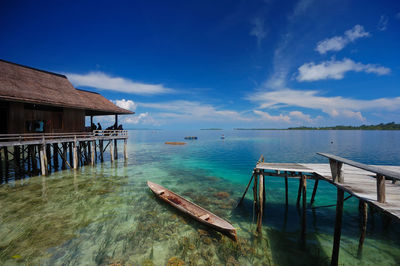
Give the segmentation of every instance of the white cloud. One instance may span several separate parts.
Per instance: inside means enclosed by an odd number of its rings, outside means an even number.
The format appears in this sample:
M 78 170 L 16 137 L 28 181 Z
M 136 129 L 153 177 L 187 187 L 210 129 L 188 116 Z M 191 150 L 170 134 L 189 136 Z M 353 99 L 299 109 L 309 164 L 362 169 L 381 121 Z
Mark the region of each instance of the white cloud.
M 174 90 L 165 87 L 161 84 L 149 84 L 137 82 L 124 78 L 120 77 L 113 77 L 106 74 L 102 72 L 91 72 L 87 74 L 81 74 L 67 73 L 66 75 L 71 82 L 76 86 L 91 87 L 96 88 L 102 90 L 108 90 L 121 92 L 142 95 L 149 95 L 170 93 Z
M 339 51 L 343 49 L 348 43 L 353 42 L 357 39 L 370 36 L 370 33 L 365 31 L 362 25 L 355 25 L 353 28 L 346 31 L 345 32 L 343 36 L 335 36 L 318 42 L 317 47 L 314 49 L 317 51 L 321 54 L 325 54 L 329 51 Z
M 337 61 L 334 59 L 317 64 L 313 62 L 304 64 L 298 68 L 299 74 L 297 77 L 297 81 L 312 81 L 328 79 L 342 79 L 345 73 L 350 71 L 372 73 L 379 75 L 385 75 L 390 73 L 390 69 L 385 67 L 373 64 L 364 64 L 355 62 L 350 59 L 345 58 L 341 61 Z
M 269 113 L 257 110 L 252 111 L 257 115 L 263 118 L 263 120 L 271 121 L 276 122 L 287 122 L 287 123 L 291 122 L 290 119 L 291 118 L 287 115 L 280 114 L 275 116 L 269 114 Z
M 380 19 L 377 26 L 378 30 L 383 31 L 384 31 L 388 28 L 387 27 L 389 21 L 389 17 L 386 15 L 382 15 L 381 14 Z
M 400 97 L 392 98 L 381 98 L 369 100 L 361 100 L 337 96 L 335 97 L 327 97 L 320 95 L 320 91 L 303 90 L 283 89 L 285 90 L 264 91 L 260 91 L 252 94 L 247 97 L 248 100 L 258 103 L 260 109 L 271 108 L 279 108 L 282 106 L 298 107 L 319 110 L 330 115 L 332 117 L 342 116 L 354 118 L 357 118 L 362 121 L 366 120 L 361 113 L 362 110 L 372 110 L 376 111 L 381 110 L 386 110 L 391 111 L 400 110 Z M 297 114 L 291 114 L 292 117 Z
M 139 124 L 148 125 L 159 126 L 161 123 L 153 118 L 148 112 L 144 112 L 146 113 L 141 113 L 137 115 L 128 116 L 124 117 L 124 118 L 123 122 L 127 124 L 131 124 L 135 125 Z
M 199 102 L 180 100 L 175 101 L 152 103 L 138 103 L 139 106 L 149 108 L 155 109 L 163 111 L 158 114 L 157 117 L 164 118 L 173 118 L 177 119 L 195 121 L 193 120 L 212 121 L 224 121 L 228 119 L 235 121 L 249 121 L 250 119 L 239 112 L 231 110 L 227 110 L 221 109 L 209 104 L 204 104 Z
M 261 44 L 262 38 L 263 40 L 266 36 L 266 32 L 264 28 L 264 20 L 261 18 L 257 17 L 252 20 L 253 27 L 250 32 L 249 34 L 256 37 L 258 46 L 262 45 Z
M 137 107 L 137 104 L 131 100 L 127 100 L 123 99 L 121 100 L 117 100 L 113 101 L 116 105 L 120 107 L 128 110 L 135 111 Z

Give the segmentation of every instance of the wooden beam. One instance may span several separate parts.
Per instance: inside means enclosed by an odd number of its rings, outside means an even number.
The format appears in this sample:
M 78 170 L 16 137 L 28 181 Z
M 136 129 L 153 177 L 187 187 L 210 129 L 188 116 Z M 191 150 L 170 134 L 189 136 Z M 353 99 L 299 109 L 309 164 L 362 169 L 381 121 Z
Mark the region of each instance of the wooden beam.
M 104 161 L 103 152 L 104 154 L 103 145 L 103 140 L 99 140 L 99 142 L 100 148 L 99 146 L 100 154 L 100 161 L 102 162 Z
M 385 176 L 381 175 L 382 174 L 378 174 L 376 175 L 377 185 L 377 201 L 381 203 L 384 203 L 386 201 L 385 184 Z
M 315 200 L 315 196 L 317 191 L 319 180 L 320 179 L 316 178 L 315 181 L 313 189 L 312 196 L 310 201 L 310 205 L 312 205 L 313 204 Z
M 127 139 L 124 139 L 124 160 L 127 160 L 128 159 L 127 146 Z
M 94 166 L 95 162 L 95 150 L 94 152 L 95 148 L 95 141 L 92 141 L 91 150 L 91 165 Z
M 5 174 L 6 182 L 8 182 L 9 172 L 9 166 L 8 151 L 8 147 L 3 147 L 4 154 L 5 168 Z
M 338 186 L 337 191 L 337 196 L 336 215 L 335 222 L 334 237 L 332 255 L 331 262 L 331 266 L 337 266 L 338 264 L 339 259 L 340 241 L 341 235 L 342 219 L 343 211 L 344 195 L 344 191 L 340 188 Z
M 285 202 L 287 208 L 288 205 L 288 175 L 286 170 L 285 172 Z
M 112 140 L 110 140 L 110 152 L 111 162 L 114 162 L 114 145 Z
M 366 202 L 364 201 L 360 201 L 361 206 L 361 210 L 360 210 L 362 215 L 361 219 L 362 219 L 361 233 L 359 241 L 358 250 L 357 255 L 360 260 L 362 256 L 362 254 L 363 244 L 365 239 L 367 226 L 368 211 L 368 207 Z
M 260 236 L 262 233 L 262 227 L 263 209 L 263 201 L 264 181 L 264 177 L 262 173 L 260 171 L 259 180 L 259 198 L 258 196 L 259 202 L 259 207 L 257 223 L 257 232 Z
M 333 159 L 329 159 L 330 168 L 331 168 L 332 179 L 334 183 L 344 183 L 344 180 L 342 168 L 343 163 L 335 160 Z
M 253 189 L 253 200 L 254 208 L 256 212 L 257 214 L 258 212 L 258 206 L 257 197 L 258 197 L 257 193 L 257 189 L 258 177 L 259 173 L 257 170 L 254 176 Z
M 304 244 L 306 243 L 305 239 L 306 233 L 306 203 L 307 205 L 306 198 L 306 189 L 307 185 L 306 184 L 306 180 L 305 175 L 302 175 L 301 179 L 302 185 L 302 225 L 301 234 L 301 238 Z
M 299 207 L 300 203 L 301 196 L 302 192 L 302 187 L 303 181 L 302 183 L 302 178 L 301 179 L 300 177 L 299 182 L 298 193 L 297 197 L 296 206 Z M 301 172 L 301 177 L 304 175 Z
M 238 206 L 241 204 L 244 199 L 250 185 L 253 179 L 254 175 L 254 170 L 253 173 L 248 184 L 249 185 L 247 185 L 242 197 L 237 205 Z
M 75 135 L 74 139 L 73 148 L 73 169 L 77 169 L 78 167 L 78 161 L 77 146 L 77 140 Z

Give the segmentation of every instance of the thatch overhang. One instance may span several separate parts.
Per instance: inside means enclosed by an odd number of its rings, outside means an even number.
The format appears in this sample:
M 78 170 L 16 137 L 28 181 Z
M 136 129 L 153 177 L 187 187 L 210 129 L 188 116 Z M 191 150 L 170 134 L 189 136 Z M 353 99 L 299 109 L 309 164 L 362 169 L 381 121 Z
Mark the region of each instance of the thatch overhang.
M 76 89 L 68 80 L 66 76 L 59 74 L 33 68 L 17 64 L 0 59 L 0 100 L 15 102 L 19 102 L 58 107 L 62 107 L 76 109 L 84 109 L 86 115 L 95 116 L 99 115 L 134 114 L 134 112 L 119 107 L 98 93 Z

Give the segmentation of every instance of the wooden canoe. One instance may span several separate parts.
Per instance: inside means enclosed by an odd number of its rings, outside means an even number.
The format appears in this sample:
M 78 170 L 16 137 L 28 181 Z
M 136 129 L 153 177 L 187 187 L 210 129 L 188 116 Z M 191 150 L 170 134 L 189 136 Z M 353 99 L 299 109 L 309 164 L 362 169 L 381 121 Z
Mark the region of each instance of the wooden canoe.
M 216 230 L 221 232 L 232 238 L 236 241 L 237 240 L 236 229 L 228 222 L 209 211 L 199 206 L 177 194 L 159 185 L 149 181 L 146 182 L 148 186 L 157 197 L 168 203 L 177 209 L 193 218 L 203 224 L 213 228 Z

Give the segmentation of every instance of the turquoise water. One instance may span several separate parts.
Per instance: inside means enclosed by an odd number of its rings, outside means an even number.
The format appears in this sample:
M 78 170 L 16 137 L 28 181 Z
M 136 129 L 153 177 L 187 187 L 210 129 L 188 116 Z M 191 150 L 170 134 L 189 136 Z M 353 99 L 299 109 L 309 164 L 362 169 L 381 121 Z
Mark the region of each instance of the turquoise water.
M 298 180 L 289 180 L 289 206 L 286 211 L 284 200 L 284 179 L 269 176 L 266 181 L 267 194 L 262 237 L 254 237 L 255 227 L 250 193 L 242 206 L 235 208 L 236 203 L 242 194 L 257 160 L 262 153 L 268 162 L 327 163 L 326 159 L 314 153 L 327 152 L 369 164 L 400 165 L 400 132 L 390 131 L 143 131 L 129 131 L 128 162 L 121 159 L 112 164 L 106 156 L 106 162 L 93 167 L 87 166 L 74 171 L 59 171 L 47 177 L 35 177 L 12 181 L 0 186 L 0 265 L 32 264 L 55 265 L 166 265 L 178 265 L 181 261 L 188 265 L 268 265 L 329 264 L 332 248 L 335 208 L 307 208 L 306 217 L 307 221 L 305 241 L 301 237 L 301 211 L 296 207 Z M 345 202 L 342 236 L 339 263 L 349 265 L 395 265 L 400 263 L 400 224 L 373 210 L 369 211 L 368 228 L 362 258 L 357 258 L 358 241 L 361 221 L 358 212 L 358 200 L 351 198 Z M 231 222 L 238 230 L 238 243 L 189 219 L 155 198 L 146 186 L 147 180 L 159 183 L 210 210 Z M 336 200 L 336 190 L 329 184 L 320 181 L 315 206 L 334 204 Z M 185 146 L 165 146 L 164 141 L 182 141 L 185 135 L 199 136 L 198 140 L 187 141 Z M 309 181 L 307 197 L 311 196 L 313 181 Z M 225 140 L 220 139 L 221 134 L 226 136 Z

